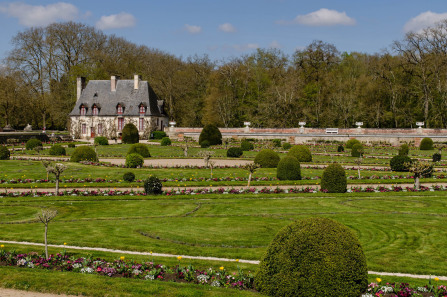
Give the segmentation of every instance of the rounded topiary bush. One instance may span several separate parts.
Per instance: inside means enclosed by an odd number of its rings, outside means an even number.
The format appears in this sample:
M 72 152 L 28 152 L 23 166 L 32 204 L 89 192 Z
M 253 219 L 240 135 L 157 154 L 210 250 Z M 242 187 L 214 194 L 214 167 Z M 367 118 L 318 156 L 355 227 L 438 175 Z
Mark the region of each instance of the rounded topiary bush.
M 242 151 L 250 151 L 254 149 L 254 144 L 252 142 L 245 140 L 241 142 L 241 147 Z
M 97 136 L 99 137 L 95 137 L 94 142 L 95 144 L 100 145 L 108 145 L 109 143 L 108 144 L 108 139 L 106 137 L 102 136 Z
M 441 157 L 442 157 L 440 153 L 434 153 L 432 157 L 432 161 L 434 162 L 438 162 L 441 161 Z
M 3 146 L 0 146 L 0 160 L 9 160 L 10 158 L 10 152 L 7 147 Z
M 129 182 L 133 182 L 135 179 L 135 174 L 132 172 L 126 172 L 125 174 L 124 172 L 123 179 L 123 180 Z
M 286 156 L 280 160 L 277 167 L 277 178 L 280 180 L 301 180 L 301 173 L 300 164 L 298 160 L 294 157 L 290 156 Z
M 303 145 L 295 145 L 297 146 L 293 146 L 289 151 L 287 155 L 295 157 L 299 162 L 311 162 L 312 160 L 312 155 L 309 148 L 307 146 Z
M 390 161 L 390 166 L 392 171 L 405 172 L 406 172 L 410 169 L 404 164 L 409 163 L 413 162 L 412 161 L 410 157 L 403 155 L 396 155 L 398 156 L 394 156 Z
M 125 163 L 126 167 L 130 168 L 134 168 L 141 167 L 144 163 L 144 158 L 140 155 L 136 153 L 131 153 L 133 154 L 128 154 L 126 157 L 126 161 Z
M 281 139 L 274 139 L 272 140 L 274 147 L 281 147 Z
M 340 144 L 339 146 L 338 144 L 337 151 L 338 152 L 344 152 L 344 146 Z
M 33 138 L 29 139 L 26 143 L 25 148 L 26 146 L 26 150 L 33 150 L 35 147 L 40 146 L 42 147 L 42 142 L 39 140 L 35 138 Z
M 70 148 L 74 148 L 77 146 L 73 143 L 69 143 L 67 146 Z
M 76 148 L 75 149 L 70 158 L 71 163 L 72 162 L 87 161 L 91 161 L 93 162 L 98 161 L 98 159 L 96 153 L 92 147 L 88 146 L 80 146 Z
M 243 155 L 243 152 L 241 148 L 237 147 L 232 147 L 227 150 L 227 157 L 238 158 Z
M 283 142 L 282 148 L 285 150 L 289 150 L 292 146 L 290 143 L 286 142 L 284 144 Z
M 351 151 L 351 156 L 354 157 L 359 157 L 363 156 L 364 150 L 363 145 L 359 143 L 357 143 L 353 145 Z
M 201 148 L 206 148 L 210 147 L 210 142 L 207 140 L 205 140 L 200 143 Z
M 127 153 L 128 154 L 136 153 L 140 155 L 144 158 L 152 157 L 151 156 L 147 145 L 141 143 L 137 143 L 131 145 Z
M 343 167 L 339 164 L 332 164 L 325 168 L 321 180 L 321 189 L 330 193 L 345 193 L 347 190 L 347 180 L 345 171 Z
M 155 139 L 162 139 L 168 135 L 163 131 L 153 131 L 152 134 L 152 138 Z
M 359 241 L 354 232 L 342 224 L 327 218 L 310 218 L 294 222 L 283 228 L 277 233 L 260 262 L 259 268 L 255 276 L 255 286 L 261 293 L 271 296 L 289 296 L 312 297 L 318 296 L 331 297 L 343 296 L 348 297 L 357 297 L 366 291 L 368 284 L 368 277 L 366 259 Z
M 420 147 L 419 145 L 420 150 L 432 150 L 434 149 L 433 144 L 433 140 L 430 138 L 424 138 L 421 140 Z
M 66 151 L 65 148 L 58 144 L 55 144 L 50 148 L 49 153 L 51 155 L 59 156 L 64 155 L 66 155 Z
M 211 145 L 215 145 L 222 144 L 222 135 L 219 129 L 215 125 L 209 124 L 204 127 L 201 132 L 199 138 L 199 144 L 200 144 L 204 141 L 208 141 L 210 146 Z
M 161 194 L 162 194 L 162 184 L 160 180 L 155 176 L 150 176 L 148 179 L 144 180 L 144 188 L 145 192 L 147 195 L 152 194 L 156 194 L 154 195 Z
M 165 137 L 163 138 L 162 139 L 160 145 L 163 146 L 167 146 L 171 145 L 172 142 L 171 141 L 169 137 Z
M 351 149 L 352 149 L 353 145 L 356 144 L 360 144 L 360 141 L 354 138 L 353 139 L 349 139 L 346 143 L 346 148 Z
M 259 164 L 262 168 L 276 168 L 280 160 L 280 158 L 278 154 L 272 150 L 270 149 L 264 149 L 259 152 L 255 157 L 254 162 L 255 163 Z
M 409 148 L 408 144 L 405 143 L 401 145 L 398 151 L 398 155 L 404 156 L 408 156 L 409 152 Z
M 133 124 L 131 123 L 129 123 L 125 125 L 122 131 L 122 143 L 128 144 L 132 144 L 140 142 L 139 141 L 139 135 L 137 127 Z

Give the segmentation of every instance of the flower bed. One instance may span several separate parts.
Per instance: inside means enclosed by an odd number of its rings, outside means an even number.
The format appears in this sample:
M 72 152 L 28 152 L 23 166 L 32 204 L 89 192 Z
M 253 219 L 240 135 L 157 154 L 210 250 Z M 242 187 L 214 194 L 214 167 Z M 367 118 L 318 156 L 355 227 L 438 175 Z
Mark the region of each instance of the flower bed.
M 382 279 L 378 278 L 376 280 L 377 282 L 370 283 L 368 286 L 367 292 L 360 297 L 433 297 L 443 297 L 447 296 L 447 287 L 443 285 L 432 285 L 431 282 L 427 285 L 422 287 L 412 287 L 407 283 L 382 283 Z M 434 281 L 435 283 L 440 280 L 435 277 Z

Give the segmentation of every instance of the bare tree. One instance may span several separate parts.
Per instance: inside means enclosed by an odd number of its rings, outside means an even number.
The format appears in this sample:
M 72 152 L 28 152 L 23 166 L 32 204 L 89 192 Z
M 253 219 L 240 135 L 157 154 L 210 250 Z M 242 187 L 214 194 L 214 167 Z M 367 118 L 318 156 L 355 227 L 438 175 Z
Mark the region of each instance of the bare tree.
M 414 179 L 414 186 L 416 190 L 420 190 L 420 178 L 425 176 L 429 176 L 432 174 L 433 170 L 433 166 L 434 165 L 429 162 L 425 161 L 415 161 L 411 163 L 405 163 L 405 165 L 413 175 Z
M 203 157 L 205 163 L 205 167 L 207 168 L 209 167 L 209 163 L 211 158 L 214 154 L 214 152 L 210 151 L 201 151 L 200 153 L 199 151 L 199 156 Z
M 61 163 L 58 163 L 54 164 L 48 161 L 44 161 L 42 162 L 47 172 L 47 180 L 48 178 L 48 174 L 51 173 L 55 175 L 56 179 L 56 196 L 58 196 L 59 192 L 59 184 L 60 176 L 67 168 L 67 166 Z
M 247 187 L 250 187 L 250 184 L 252 176 L 259 167 L 260 169 L 260 165 L 256 163 L 247 163 L 249 164 L 245 164 L 242 168 L 249 171 L 249 175 Z
M 357 164 L 358 175 L 358 179 L 361 179 L 360 167 L 361 163 L 362 165 L 363 159 L 361 154 L 360 157 L 355 159 L 354 162 L 356 164 Z
M 56 217 L 58 213 L 57 210 L 43 209 L 42 209 L 40 214 L 38 214 L 38 220 L 44 224 L 45 228 L 45 251 L 46 259 L 48 259 L 48 247 L 47 242 L 48 226 L 49 222 Z
M 213 169 L 216 163 L 215 161 L 209 161 L 208 164 L 209 168 L 210 166 L 211 172 L 211 178 L 213 178 Z

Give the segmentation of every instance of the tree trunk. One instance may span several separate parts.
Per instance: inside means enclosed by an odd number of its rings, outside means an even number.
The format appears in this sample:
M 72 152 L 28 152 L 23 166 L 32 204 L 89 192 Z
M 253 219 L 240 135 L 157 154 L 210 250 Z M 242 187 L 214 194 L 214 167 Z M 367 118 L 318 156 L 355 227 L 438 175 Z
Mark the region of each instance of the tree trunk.
M 48 252 L 47 237 L 48 225 L 46 222 L 45 227 L 45 251 L 46 259 L 50 258 L 48 256 Z
M 358 166 L 358 179 L 361 179 L 360 168 L 360 166 Z
M 420 189 L 420 178 L 417 176 L 415 176 L 414 179 L 415 185 L 415 189 L 419 191 Z
M 59 177 L 57 177 L 56 180 L 56 196 L 58 196 L 59 192 Z
M 247 187 L 250 187 L 251 177 L 252 179 L 252 173 L 250 172 L 248 179 L 248 183 Z

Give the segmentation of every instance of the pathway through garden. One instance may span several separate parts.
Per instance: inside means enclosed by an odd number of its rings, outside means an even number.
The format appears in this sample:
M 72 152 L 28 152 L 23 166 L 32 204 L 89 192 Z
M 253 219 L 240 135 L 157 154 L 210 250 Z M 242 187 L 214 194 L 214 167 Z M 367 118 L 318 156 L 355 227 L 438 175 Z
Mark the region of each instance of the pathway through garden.
M 62 297 L 68 297 L 72 296 L 74 297 L 74 295 L 57 294 L 47 293 L 41 293 L 28 291 L 12 289 L 0 288 L 0 297 L 57 297 L 55 296 Z

